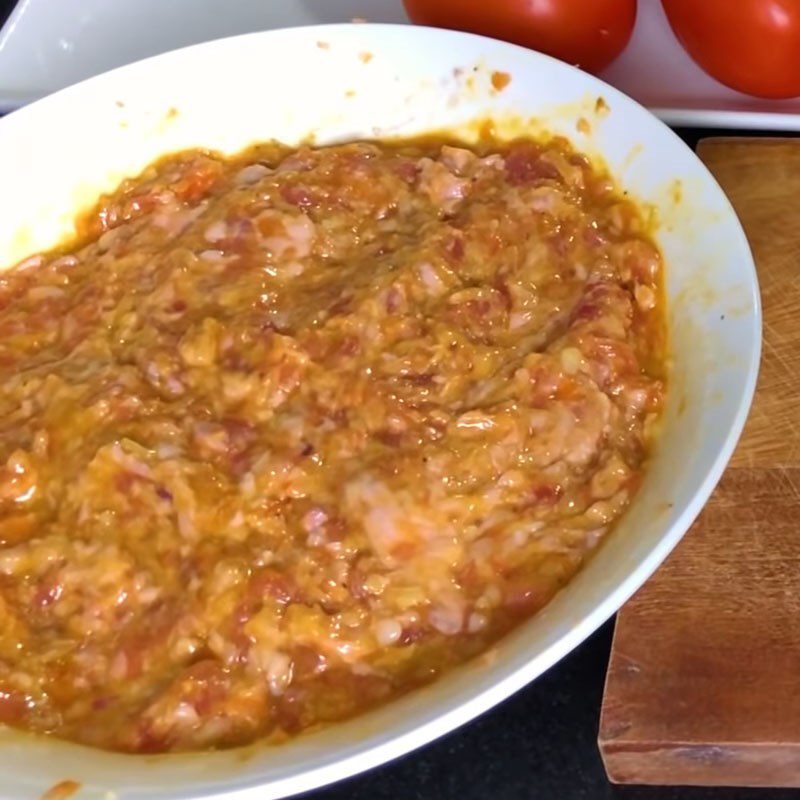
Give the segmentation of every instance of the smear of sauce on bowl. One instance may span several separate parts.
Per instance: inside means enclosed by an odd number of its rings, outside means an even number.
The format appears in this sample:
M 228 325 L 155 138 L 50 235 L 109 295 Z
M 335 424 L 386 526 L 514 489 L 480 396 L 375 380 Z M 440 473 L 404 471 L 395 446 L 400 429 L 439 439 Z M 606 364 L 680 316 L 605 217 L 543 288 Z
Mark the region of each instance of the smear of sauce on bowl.
M 63 780 L 54 785 L 40 796 L 40 800 L 67 800 L 75 795 L 82 785 L 78 782 L 73 780 Z

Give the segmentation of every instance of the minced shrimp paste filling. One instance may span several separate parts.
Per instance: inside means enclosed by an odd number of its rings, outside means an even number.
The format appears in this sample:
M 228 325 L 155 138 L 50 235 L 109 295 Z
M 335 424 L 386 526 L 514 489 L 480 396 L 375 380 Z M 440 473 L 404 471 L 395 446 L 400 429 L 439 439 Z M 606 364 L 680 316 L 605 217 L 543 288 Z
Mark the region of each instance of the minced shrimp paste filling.
M 546 603 L 569 580 L 626 509 L 639 484 L 664 395 L 662 265 L 642 215 L 606 175 L 562 140 L 485 142 L 470 148 L 429 139 L 403 143 L 356 143 L 313 149 L 263 145 L 230 159 L 194 150 L 159 161 L 82 217 L 77 242 L 0 272 L 0 722 L 107 749 L 134 752 L 210 749 L 285 738 L 354 715 L 423 684 L 483 650 Z

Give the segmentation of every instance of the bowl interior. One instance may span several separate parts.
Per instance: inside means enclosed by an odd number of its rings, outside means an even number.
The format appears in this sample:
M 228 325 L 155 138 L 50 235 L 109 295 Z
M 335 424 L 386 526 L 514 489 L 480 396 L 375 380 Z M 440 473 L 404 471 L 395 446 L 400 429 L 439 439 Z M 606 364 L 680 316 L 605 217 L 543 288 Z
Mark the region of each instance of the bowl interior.
M 754 388 L 760 349 L 760 310 L 754 266 L 744 234 L 725 196 L 695 155 L 669 130 L 630 99 L 588 75 L 537 53 L 472 35 L 406 26 L 343 25 L 264 32 L 192 47 L 119 69 L 51 96 L 0 121 L 0 218 L 0 269 L 69 235 L 75 213 L 162 154 L 194 146 L 232 153 L 258 140 L 334 142 L 356 138 L 396 137 L 442 129 L 468 138 L 479 135 L 479 122 L 492 119 L 501 137 L 546 131 L 568 137 L 578 149 L 603 159 L 623 188 L 652 208 L 657 220 L 656 237 L 666 257 L 672 366 L 663 434 L 642 489 L 627 515 L 585 568 L 547 608 L 488 653 L 435 684 L 372 713 L 274 749 L 256 745 L 237 751 L 183 756 L 135 757 L 105 753 L 7 730 L 0 731 L 0 795 L 33 797 L 67 777 L 83 784 L 78 797 L 177 798 L 229 792 L 268 800 L 345 777 L 408 751 L 484 711 L 548 668 L 611 615 L 644 581 L 679 540 L 713 489 L 742 429 Z M 492 78 L 499 71 L 512 79 L 503 90 L 495 90 Z

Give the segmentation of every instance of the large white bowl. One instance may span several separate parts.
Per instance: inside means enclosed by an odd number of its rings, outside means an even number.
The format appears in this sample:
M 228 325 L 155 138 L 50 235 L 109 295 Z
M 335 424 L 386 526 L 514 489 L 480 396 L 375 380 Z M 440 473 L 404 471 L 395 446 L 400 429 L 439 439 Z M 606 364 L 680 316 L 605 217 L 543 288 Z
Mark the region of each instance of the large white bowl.
M 483 656 L 425 688 L 367 715 L 273 749 L 259 744 L 238 751 L 152 757 L 111 754 L 8 730 L 0 732 L 0 796 L 33 799 L 53 783 L 68 778 L 81 782 L 78 798 L 183 798 L 212 795 L 267 800 L 309 789 L 372 767 L 425 743 L 480 714 L 541 674 L 611 616 L 660 564 L 694 520 L 718 480 L 740 434 L 752 398 L 759 362 L 761 322 L 757 280 L 746 238 L 724 194 L 698 159 L 672 132 L 629 98 L 582 72 L 534 52 L 471 35 L 405 26 L 343 25 L 273 31 L 217 41 L 160 56 L 95 78 L 42 100 L 0 121 L 0 267 L 55 243 L 70 231 L 75 210 L 166 152 L 199 146 L 233 152 L 255 141 L 276 138 L 292 145 L 310 137 L 321 143 L 364 137 L 399 136 L 440 129 L 475 135 L 475 120 L 493 118 L 501 135 L 546 130 L 566 136 L 581 150 L 601 156 L 624 188 L 657 211 L 657 240 L 664 251 L 673 361 L 663 435 L 644 484 L 629 512 L 581 573 L 537 616 Z M 512 82 L 500 92 L 492 87 L 492 72 L 507 72 Z

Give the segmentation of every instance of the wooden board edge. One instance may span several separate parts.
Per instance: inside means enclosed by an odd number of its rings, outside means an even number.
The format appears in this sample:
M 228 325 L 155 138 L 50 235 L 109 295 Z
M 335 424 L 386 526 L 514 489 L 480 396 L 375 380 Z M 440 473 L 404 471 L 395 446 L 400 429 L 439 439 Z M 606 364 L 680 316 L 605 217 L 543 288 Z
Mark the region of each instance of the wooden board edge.
M 620 785 L 665 785 L 665 775 L 681 776 L 679 780 L 668 785 L 752 788 L 800 788 L 800 746 L 796 743 L 675 743 L 665 744 L 615 740 L 601 744 L 601 755 L 608 778 L 612 783 Z

